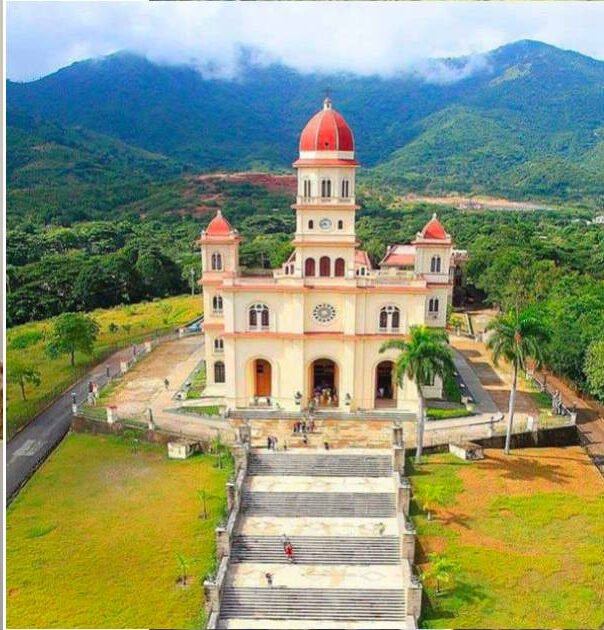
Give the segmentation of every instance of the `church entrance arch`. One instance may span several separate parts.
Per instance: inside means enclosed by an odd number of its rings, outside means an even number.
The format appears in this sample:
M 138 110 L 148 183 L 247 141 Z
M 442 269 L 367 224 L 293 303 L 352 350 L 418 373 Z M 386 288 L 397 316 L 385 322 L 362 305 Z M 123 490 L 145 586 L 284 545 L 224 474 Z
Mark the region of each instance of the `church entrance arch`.
M 339 395 L 338 384 L 339 373 L 338 367 L 334 361 L 325 358 L 321 358 L 311 362 L 310 369 L 311 400 L 313 400 L 315 405 L 322 406 L 338 406 Z
M 254 395 L 257 397 L 271 397 L 272 373 L 272 368 L 270 362 L 264 359 L 256 359 L 254 362 L 254 374 L 255 382 Z
M 394 363 L 391 361 L 381 361 L 376 367 L 375 390 L 375 407 L 394 407 L 396 395 L 396 384 L 394 380 Z

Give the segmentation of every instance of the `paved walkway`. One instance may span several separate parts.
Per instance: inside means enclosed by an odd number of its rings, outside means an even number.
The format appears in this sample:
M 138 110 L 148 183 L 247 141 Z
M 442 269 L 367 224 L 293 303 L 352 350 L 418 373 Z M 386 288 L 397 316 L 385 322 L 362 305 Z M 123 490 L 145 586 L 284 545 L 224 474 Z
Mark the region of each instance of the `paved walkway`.
M 130 371 L 124 377 L 118 388 L 105 400 L 104 405 L 116 405 L 118 418 L 130 417 L 140 420 L 147 418 L 146 411 L 151 408 L 156 426 L 161 429 L 194 438 L 212 439 L 218 432 L 231 434 L 232 430 L 228 422 L 213 420 L 185 412 L 177 411 L 181 402 L 174 398 L 204 357 L 204 345 L 202 336 L 191 336 L 164 343 L 156 348 Z M 167 377 L 169 384 L 166 389 L 164 381 Z

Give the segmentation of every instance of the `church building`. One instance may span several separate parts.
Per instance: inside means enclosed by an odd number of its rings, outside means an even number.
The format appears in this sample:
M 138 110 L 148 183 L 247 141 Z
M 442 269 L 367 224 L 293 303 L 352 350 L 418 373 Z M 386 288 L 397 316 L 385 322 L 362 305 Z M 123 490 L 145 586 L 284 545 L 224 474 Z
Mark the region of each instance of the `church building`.
M 385 340 L 404 337 L 412 325 L 445 327 L 447 306 L 452 301 L 452 239 L 435 215 L 409 245 L 391 245 L 376 269 L 355 236 L 355 181 L 357 168 L 353 132 L 327 97 L 320 112 L 311 118 L 300 136 L 299 156 L 292 166 L 297 170 L 296 231 L 293 241 L 294 250 L 289 259 L 269 276 L 254 276 L 239 269 L 240 236 L 219 211 L 202 233 L 201 242 L 207 394 L 230 409 L 267 408 L 297 411 L 308 408 L 334 408 L 340 411 L 404 409 L 416 411 L 417 396 L 413 382 L 397 386 L 393 378 L 393 362 L 397 351 L 378 352 Z M 442 384 L 438 381 L 424 391 L 427 397 L 440 397 Z

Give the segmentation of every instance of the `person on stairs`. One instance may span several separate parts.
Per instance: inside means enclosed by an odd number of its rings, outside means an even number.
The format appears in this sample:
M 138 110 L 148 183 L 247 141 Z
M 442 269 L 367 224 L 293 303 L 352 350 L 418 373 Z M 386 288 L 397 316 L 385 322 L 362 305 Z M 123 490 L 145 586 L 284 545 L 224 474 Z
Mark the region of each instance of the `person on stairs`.
M 294 550 L 292 545 L 289 541 L 285 546 L 284 551 L 288 562 L 293 563 L 294 561 Z

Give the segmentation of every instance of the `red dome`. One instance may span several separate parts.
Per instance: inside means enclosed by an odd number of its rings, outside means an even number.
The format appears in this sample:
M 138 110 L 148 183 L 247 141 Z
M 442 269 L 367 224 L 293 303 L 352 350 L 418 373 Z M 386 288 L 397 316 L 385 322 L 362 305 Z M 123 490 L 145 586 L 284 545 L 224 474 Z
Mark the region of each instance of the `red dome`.
M 421 234 L 423 238 L 429 239 L 440 240 L 447 240 L 449 237 L 444 228 L 440 222 L 435 213 L 432 218 L 426 225 L 423 229 Z
M 223 217 L 220 210 L 218 210 L 217 214 L 210 222 L 205 233 L 210 236 L 227 236 L 231 234 L 232 228 L 228 221 Z
M 330 99 L 326 97 L 323 109 L 311 118 L 302 132 L 300 139 L 299 150 L 302 152 L 331 151 L 354 152 L 354 141 L 352 132 L 345 120 L 338 112 L 332 109 Z

